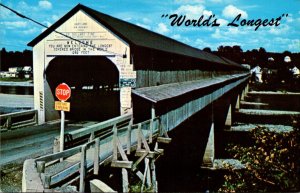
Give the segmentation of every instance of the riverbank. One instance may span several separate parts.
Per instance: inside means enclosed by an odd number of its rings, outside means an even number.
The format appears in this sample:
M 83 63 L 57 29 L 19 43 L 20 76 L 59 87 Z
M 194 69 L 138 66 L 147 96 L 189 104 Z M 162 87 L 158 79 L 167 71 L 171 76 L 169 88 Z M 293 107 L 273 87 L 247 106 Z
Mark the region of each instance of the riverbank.
M 32 80 L 22 81 L 4 81 L 0 80 L 0 86 L 13 86 L 28 87 L 33 87 L 33 82 Z

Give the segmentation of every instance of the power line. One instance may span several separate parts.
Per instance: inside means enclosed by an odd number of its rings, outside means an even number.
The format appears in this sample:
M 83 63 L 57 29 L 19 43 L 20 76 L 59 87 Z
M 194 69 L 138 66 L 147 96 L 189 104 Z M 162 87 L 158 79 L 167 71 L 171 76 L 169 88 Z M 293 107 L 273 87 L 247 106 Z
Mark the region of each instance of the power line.
M 99 48 L 95 46 L 79 40 L 63 33 L 55 30 L 52 30 L 55 32 L 61 35 L 74 41 L 78 42 L 82 44 L 93 48 L 97 50 L 102 51 L 115 55 L 122 56 L 123 58 L 123 55 L 110 51 L 105 50 L 101 48 Z M 49 27 L 37 21 L 22 14 L 13 9 L 8 7 L 1 3 L 0 2 L 0 6 L 1 6 L 9 10 L 14 13 L 18 16 L 24 19 L 30 20 L 31 21 L 47 29 L 49 29 Z

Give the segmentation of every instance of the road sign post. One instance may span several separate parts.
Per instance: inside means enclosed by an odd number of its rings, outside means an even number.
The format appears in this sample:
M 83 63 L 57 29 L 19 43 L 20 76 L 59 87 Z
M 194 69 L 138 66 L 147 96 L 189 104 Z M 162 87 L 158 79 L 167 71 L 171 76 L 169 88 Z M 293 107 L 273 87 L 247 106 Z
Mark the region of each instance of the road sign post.
M 55 101 L 55 110 L 60 110 L 61 112 L 61 122 L 60 141 L 60 151 L 61 153 L 64 149 L 64 138 L 65 120 L 65 111 L 70 111 L 70 103 L 66 102 L 70 97 L 71 95 L 71 90 L 69 86 L 67 84 L 63 83 L 57 86 L 55 90 L 55 93 L 56 97 L 61 101 Z M 61 160 L 62 162 L 62 159 Z

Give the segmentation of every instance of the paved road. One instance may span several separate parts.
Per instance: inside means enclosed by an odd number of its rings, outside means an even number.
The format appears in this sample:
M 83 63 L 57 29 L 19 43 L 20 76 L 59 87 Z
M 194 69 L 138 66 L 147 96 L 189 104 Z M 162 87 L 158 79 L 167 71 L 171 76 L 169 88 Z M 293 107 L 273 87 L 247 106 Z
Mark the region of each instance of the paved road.
M 15 107 L 19 108 L 23 108 L 25 107 L 29 108 L 33 108 L 34 102 L 33 95 L 22 95 L 6 94 L 0 93 L 0 106 L 3 107 L 11 107 L 15 108 Z
M 54 138 L 60 134 L 60 123 L 58 120 L 57 122 L 49 123 L 43 125 L 37 126 L 31 126 L 20 129 L 15 130 L 2 133 L 0 133 L 0 167 L 7 165 L 10 163 L 22 163 L 26 159 L 30 158 L 34 158 L 52 152 Z M 75 124 L 67 124 L 65 130 L 66 132 L 78 129 L 83 127 L 83 125 L 79 123 Z

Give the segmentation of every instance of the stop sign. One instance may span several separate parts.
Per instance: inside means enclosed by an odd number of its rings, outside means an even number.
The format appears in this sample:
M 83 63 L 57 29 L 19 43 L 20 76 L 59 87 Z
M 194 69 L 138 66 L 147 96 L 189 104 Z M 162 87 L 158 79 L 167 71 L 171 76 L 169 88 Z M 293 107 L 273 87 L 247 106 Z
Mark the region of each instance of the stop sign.
M 63 83 L 62 83 L 58 85 L 55 90 L 55 94 L 58 99 L 62 101 L 66 101 L 70 98 L 71 94 L 71 90 L 69 86 L 67 84 Z

